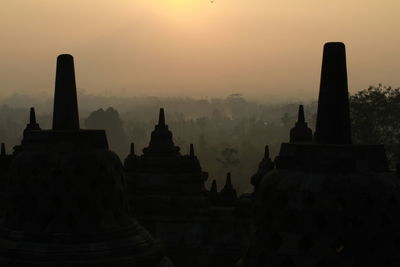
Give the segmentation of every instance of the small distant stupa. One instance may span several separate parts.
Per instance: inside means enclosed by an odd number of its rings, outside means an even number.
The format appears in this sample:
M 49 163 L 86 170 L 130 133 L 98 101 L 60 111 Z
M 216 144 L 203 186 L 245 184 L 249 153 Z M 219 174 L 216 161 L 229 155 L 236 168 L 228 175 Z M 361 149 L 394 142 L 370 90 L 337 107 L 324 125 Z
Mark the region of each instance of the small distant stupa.
M 299 106 L 298 116 L 298 120 L 295 125 L 295 127 L 291 129 L 290 134 L 290 142 L 292 143 L 305 142 L 312 142 L 313 137 L 312 132 L 312 131 L 308 126 L 305 120 L 304 109 L 303 105 Z

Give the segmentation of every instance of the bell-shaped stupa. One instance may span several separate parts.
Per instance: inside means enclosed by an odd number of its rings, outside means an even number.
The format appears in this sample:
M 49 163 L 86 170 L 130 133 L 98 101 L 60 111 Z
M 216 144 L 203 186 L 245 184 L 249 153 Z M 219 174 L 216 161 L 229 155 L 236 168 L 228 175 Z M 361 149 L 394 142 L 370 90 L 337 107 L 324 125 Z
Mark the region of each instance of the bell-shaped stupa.
M 283 143 L 279 155 L 276 159 L 276 169 L 269 172 L 260 180 L 254 201 L 256 233 L 252 244 L 238 266 L 247 267 L 294 267 L 361 266 L 365 267 L 400 266 L 400 260 L 400 182 L 394 173 L 389 171 L 386 157 L 383 145 L 351 144 L 351 133 L 344 43 L 327 43 L 324 48 L 317 126 L 313 142 Z
M 290 134 L 290 142 L 311 142 L 313 138 L 312 131 L 308 126 L 305 120 L 304 109 L 303 105 L 299 105 L 298 115 L 298 119 L 296 123 L 294 128 L 291 129 Z
M 78 108 L 73 59 L 72 55 L 60 55 L 57 60 L 57 69 L 54 101 L 53 128 L 49 130 L 41 130 L 36 122 L 34 111 L 32 108 L 30 122 L 25 131 L 21 145 L 17 147 L 10 169 L 8 191 L 9 198 L 6 208 L 5 215 L 0 228 L 0 266 L 64 266 L 68 267 L 93 266 L 171 266 L 169 260 L 165 258 L 160 245 L 154 241 L 148 232 L 138 224 L 132 216 L 127 200 L 123 168 L 118 156 L 109 150 L 105 130 L 83 130 L 79 128 Z

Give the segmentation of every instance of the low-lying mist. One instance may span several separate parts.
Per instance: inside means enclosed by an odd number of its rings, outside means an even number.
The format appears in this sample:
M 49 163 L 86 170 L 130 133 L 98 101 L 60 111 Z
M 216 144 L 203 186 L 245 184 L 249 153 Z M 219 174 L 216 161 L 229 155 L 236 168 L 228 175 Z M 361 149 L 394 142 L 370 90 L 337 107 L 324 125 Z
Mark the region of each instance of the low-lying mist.
M 166 112 L 166 121 L 173 134 L 175 144 L 181 147 L 181 153 L 188 154 L 190 143 L 194 144 L 196 154 L 200 160 L 203 170 L 209 172 L 209 178 L 207 184 L 211 184 L 212 179 L 216 179 L 219 187 L 223 186 L 227 172 L 231 172 L 234 185 L 239 192 L 246 192 L 251 191 L 250 176 L 256 172 L 258 164 L 263 156 L 265 145 L 269 145 L 272 156 L 276 155 L 282 142 L 288 141 L 290 128 L 294 125 L 297 118 L 297 109 L 299 104 L 305 104 L 306 117 L 312 129 L 315 121 L 316 102 L 311 100 L 307 103 L 275 103 L 265 104 L 248 100 L 239 94 L 232 94 L 225 98 L 202 99 L 182 98 L 136 97 L 129 98 L 96 96 L 87 94 L 80 94 L 78 98 L 80 110 L 80 128 L 101 129 L 106 130 L 110 148 L 118 154 L 122 161 L 127 156 L 131 142 L 135 143 L 136 153 L 141 155 L 141 150 L 148 145 L 151 132 L 157 122 L 159 108 L 163 107 Z M 5 142 L 9 154 L 12 147 L 20 142 L 23 130 L 28 122 L 29 109 L 32 105 L 36 110 L 38 123 L 42 129 L 51 128 L 52 118 L 52 96 L 42 96 L 13 95 L 0 100 L 0 141 Z M 231 153 L 223 153 L 227 148 Z
M 316 100 L 301 101 L 279 101 L 267 103 L 248 99 L 239 94 L 232 94 L 224 98 L 203 99 L 171 97 L 111 97 L 90 95 L 81 91 L 78 97 L 81 128 L 106 130 L 110 149 L 117 153 L 123 162 L 129 151 L 131 141 L 135 144 L 136 154 L 141 154 L 144 147 L 148 146 L 151 134 L 158 119 L 158 112 L 162 106 L 165 110 L 167 123 L 172 132 L 175 144 L 181 147 L 181 154 L 188 154 L 190 144 L 194 144 L 195 152 L 201 163 L 203 170 L 209 173 L 208 187 L 214 178 L 220 188 L 224 185 L 227 172 L 231 172 L 234 185 L 240 193 L 253 191 L 250 180 L 263 156 L 265 145 L 269 145 L 272 160 L 278 153 L 282 142 L 288 142 L 290 130 L 296 122 L 299 103 L 304 105 L 306 121 L 311 129 L 315 129 L 317 106 Z M 390 165 L 393 169 L 400 160 L 400 144 L 399 139 L 400 125 L 394 111 L 400 110 L 400 89 L 378 85 L 358 92 L 350 97 L 350 105 L 352 120 L 353 143 L 366 143 L 385 144 Z M 52 125 L 53 96 L 41 95 L 32 96 L 26 95 L 13 95 L 0 100 L 0 142 L 5 142 L 8 154 L 12 152 L 12 147 L 20 143 L 23 131 L 29 118 L 29 107 L 35 107 L 38 122 L 42 129 L 49 129 Z

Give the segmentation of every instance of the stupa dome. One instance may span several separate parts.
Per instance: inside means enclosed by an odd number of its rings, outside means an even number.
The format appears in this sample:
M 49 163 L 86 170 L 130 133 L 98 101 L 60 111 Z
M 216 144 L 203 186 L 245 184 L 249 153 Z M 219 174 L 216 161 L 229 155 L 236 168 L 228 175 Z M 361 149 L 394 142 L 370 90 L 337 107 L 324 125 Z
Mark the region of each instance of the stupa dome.
M 255 220 L 257 231 L 252 244 L 239 265 L 249 267 L 278 267 L 373 266 L 400 266 L 400 205 L 400 182 L 393 172 L 389 171 L 386 157 L 383 145 L 374 145 L 352 144 L 351 135 L 345 52 L 345 46 L 341 43 L 327 43 L 324 48 L 317 124 L 313 142 L 298 142 L 284 143 L 276 160 L 276 169 L 269 172 L 260 180 L 255 197 Z
M 161 247 L 133 217 L 128 204 L 122 165 L 117 155 L 108 149 L 106 134 L 104 130 L 83 130 L 79 128 L 78 109 L 73 59 L 71 55 L 60 55 L 57 60 L 57 71 L 54 103 L 53 126 L 51 130 L 41 130 L 34 119 L 34 112 L 31 110 L 31 120 L 24 133 L 23 141 L 16 151 L 10 167 L 8 191 L 9 198 L 0 230 L 0 266 L 6 266 L 107 266 L 172 266 L 164 255 Z

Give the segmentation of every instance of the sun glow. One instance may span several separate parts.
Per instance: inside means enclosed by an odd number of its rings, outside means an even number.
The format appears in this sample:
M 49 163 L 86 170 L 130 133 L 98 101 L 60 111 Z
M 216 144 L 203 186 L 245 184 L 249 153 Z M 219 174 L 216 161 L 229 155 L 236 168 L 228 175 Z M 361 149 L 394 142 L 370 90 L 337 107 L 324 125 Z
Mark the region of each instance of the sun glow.
M 196 5 L 203 1 L 208 1 L 206 0 L 165 0 L 169 5 L 177 7 L 187 7 Z
M 208 0 L 155 0 L 152 5 L 153 10 L 157 10 L 165 15 L 174 17 L 178 20 L 178 17 L 183 18 L 187 18 L 201 16 L 204 11 L 208 10 L 213 3 Z

